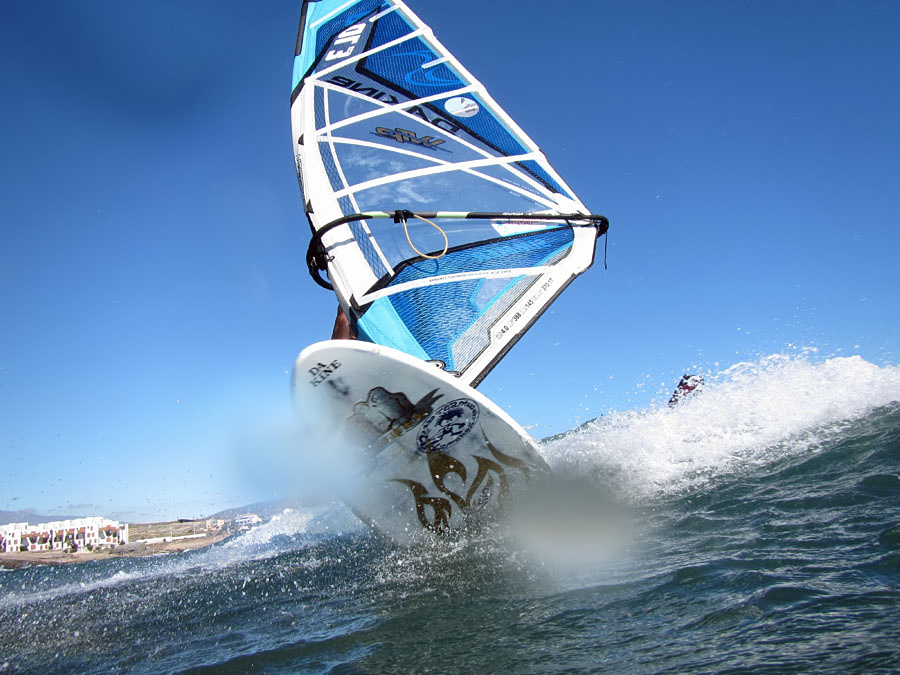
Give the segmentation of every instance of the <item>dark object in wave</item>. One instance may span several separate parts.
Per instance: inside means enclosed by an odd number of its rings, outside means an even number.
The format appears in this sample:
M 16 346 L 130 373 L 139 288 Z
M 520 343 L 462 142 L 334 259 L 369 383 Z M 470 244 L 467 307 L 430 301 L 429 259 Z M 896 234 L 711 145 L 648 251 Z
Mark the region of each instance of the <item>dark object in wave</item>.
M 681 399 L 690 394 L 701 390 L 704 383 L 704 378 L 700 375 L 696 375 L 685 374 L 682 377 L 668 403 L 669 408 L 675 406 Z

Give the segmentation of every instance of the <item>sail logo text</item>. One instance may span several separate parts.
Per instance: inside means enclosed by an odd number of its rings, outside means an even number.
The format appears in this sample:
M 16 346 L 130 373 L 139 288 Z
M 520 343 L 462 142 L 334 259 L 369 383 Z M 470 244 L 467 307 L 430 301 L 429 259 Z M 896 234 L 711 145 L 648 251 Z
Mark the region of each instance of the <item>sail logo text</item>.
M 414 131 L 398 128 L 391 129 L 379 126 L 375 128 L 375 133 L 380 136 L 393 139 L 399 143 L 408 143 L 429 148 L 435 148 L 446 141 L 442 139 L 436 139 L 431 136 L 418 137 Z
M 390 105 L 400 103 L 399 99 L 392 94 L 379 89 L 340 75 L 334 75 L 325 81 L 331 84 L 339 86 Z M 406 107 L 405 112 L 415 116 L 443 130 L 455 135 L 463 127 L 448 118 L 439 116 L 429 117 L 425 106 L 416 106 Z
M 554 280 L 550 277 L 537 289 L 525 303 L 520 305 L 518 309 L 509 319 L 494 335 L 494 340 L 499 340 L 506 333 L 513 329 L 517 323 L 521 320 L 527 312 L 547 290 L 553 286 Z
M 325 54 L 325 61 L 330 61 L 351 56 L 356 48 L 361 36 L 366 27 L 365 23 L 360 23 L 349 27 L 342 31 L 333 42 L 332 46 L 348 44 L 348 48 L 342 49 L 333 48 Z

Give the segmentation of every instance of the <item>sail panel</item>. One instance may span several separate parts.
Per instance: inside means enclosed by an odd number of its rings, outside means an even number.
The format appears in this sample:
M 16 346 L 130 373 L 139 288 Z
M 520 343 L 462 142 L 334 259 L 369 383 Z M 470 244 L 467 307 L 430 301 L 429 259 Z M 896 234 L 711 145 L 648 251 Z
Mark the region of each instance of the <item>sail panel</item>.
M 548 232 L 533 233 L 495 240 L 479 245 L 462 247 L 434 260 L 416 259 L 404 265 L 386 287 L 387 292 L 394 288 L 409 288 L 375 301 L 384 305 L 388 302 L 406 329 L 397 335 L 377 334 L 379 343 L 408 351 L 410 337 L 428 360 L 440 360 L 451 371 L 464 370 L 490 343 L 490 330 L 497 320 L 540 276 L 537 272 L 540 268 L 554 265 L 564 258 L 574 244 L 570 228 L 559 228 Z M 360 331 L 368 338 L 373 323 L 365 313 L 359 322 Z M 434 319 L 433 307 L 441 308 L 440 321 Z M 531 275 L 516 273 L 529 268 L 535 273 Z M 434 281 L 426 285 L 414 286 L 416 281 Z M 460 276 L 465 277 L 456 281 L 443 281 Z
M 413 211 L 443 211 L 458 210 L 461 194 L 466 199 L 478 200 L 479 210 L 519 213 L 538 211 L 548 208 L 547 202 L 505 188 L 479 175 L 477 170 L 466 172 L 442 173 L 410 177 L 384 185 L 380 185 L 358 190 L 354 194 L 363 212 L 384 210 L 391 211 L 396 209 L 398 204 Z
M 431 278 L 462 272 L 483 272 L 514 268 L 544 266 L 550 258 L 557 255 L 560 251 L 571 247 L 573 240 L 571 228 L 559 228 L 551 231 L 490 240 L 478 246 L 463 247 L 434 260 L 415 259 L 401 269 L 391 281 L 389 285 L 398 285 L 418 279 Z

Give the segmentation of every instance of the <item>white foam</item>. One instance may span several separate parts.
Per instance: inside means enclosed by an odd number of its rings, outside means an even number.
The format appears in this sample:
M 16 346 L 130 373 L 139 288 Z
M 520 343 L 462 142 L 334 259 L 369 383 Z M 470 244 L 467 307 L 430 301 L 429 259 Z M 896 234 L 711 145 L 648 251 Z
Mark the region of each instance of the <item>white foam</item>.
M 225 542 L 216 552 L 227 550 L 241 550 L 256 549 L 260 546 L 270 543 L 273 539 L 279 536 L 290 536 L 305 533 L 310 522 L 315 515 L 312 511 L 285 508 L 282 513 L 274 516 L 269 520 L 254 527 Z
M 815 363 L 805 356 L 776 355 L 738 364 L 720 373 L 706 376 L 707 385 L 699 395 L 687 397 L 675 408 L 658 405 L 647 409 L 613 413 L 542 447 L 551 467 L 564 474 L 583 476 L 613 475 L 632 497 L 639 499 L 696 488 L 713 477 L 750 464 L 769 461 L 788 454 L 814 451 L 826 436 L 832 435 L 873 409 L 900 400 L 900 367 L 879 367 L 856 356 L 830 359 Z

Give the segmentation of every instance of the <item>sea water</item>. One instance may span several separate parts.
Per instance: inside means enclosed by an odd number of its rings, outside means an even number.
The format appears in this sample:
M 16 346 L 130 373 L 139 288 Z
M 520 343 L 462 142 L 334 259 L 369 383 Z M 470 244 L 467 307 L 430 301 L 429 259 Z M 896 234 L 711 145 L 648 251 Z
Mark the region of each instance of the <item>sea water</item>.
M 266 524 L 208 549 L 166 556 L 14 570 L 0 573 L 0 672 L 66 673 L 429 672 L 899 672 L 900 660 L 900 370 L 846 357 L 815 363 L 803 358 L 772 356 L 713 375 L 704 391 L 672 409 L 664 406 L 610 414 L 541 448 L 554 470 L 553 480 L 528 497 L 532 506 L 510 514 L 509 522 L 415 549 L 395 549 L 360 525 L 339 503 L 311 510 L 289 509 Z

